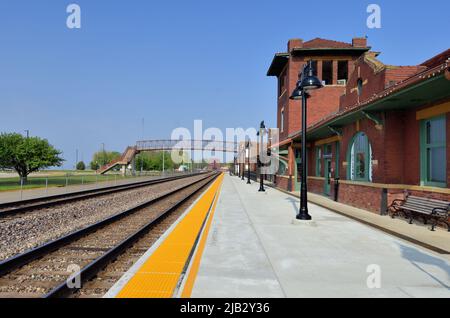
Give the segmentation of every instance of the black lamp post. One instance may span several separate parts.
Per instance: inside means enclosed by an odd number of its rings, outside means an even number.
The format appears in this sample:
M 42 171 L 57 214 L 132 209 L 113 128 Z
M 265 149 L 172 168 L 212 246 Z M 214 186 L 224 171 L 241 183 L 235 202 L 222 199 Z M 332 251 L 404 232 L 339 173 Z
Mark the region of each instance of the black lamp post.
M 247 184 L 251 184 L 250 177 L 250 141 L 247 141 L 246 148 L 247 165 Z
M 311 61 L 303 69 L 303 71 L 295 89 L 290 97 L 293 100 L 302 100 L 302 137 L 301 135 L 302 143 L 302 173 L 301 180 L 300 203 L 300 208 L 299 213 L 296 218 L 299 220 L 310 220 L 313 218 L 308 214 L 307 195 L 307 170 L 306 141 L 307 119 L 307 99 L 309 96 L 308 91 L 322 88 L 324 86 L 317 77 L 313 75 L 313 69 Z
M 260 125 L 260 130 L 258 133 L 259 138 L 260 136 L 259 150 L 258 163 L 260 174 L 260 187 L 258 191 L 261 192 L 265 192 L 263 176 L 263 165 L 262 161 L 263 153 L 263 139 L 265 131 L 265 125 L 263 120 Z
M 242 169 L 240 169 L 241 179 L 243 182 L 245 179 L 245 163 L 246 161 L 245 146 L 242 153 Z

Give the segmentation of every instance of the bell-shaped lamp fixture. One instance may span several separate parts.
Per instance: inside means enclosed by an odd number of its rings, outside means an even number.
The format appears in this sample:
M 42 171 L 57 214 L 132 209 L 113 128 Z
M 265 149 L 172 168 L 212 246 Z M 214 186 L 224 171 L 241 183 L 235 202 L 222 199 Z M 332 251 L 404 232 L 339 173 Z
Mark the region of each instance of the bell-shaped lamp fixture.
M 292 100 L 300 100 L 302 99 L 302 95 L 303 93 L 301 87 L 300 89 L 301 81 L 298 81 L 296 87 L 293 92 L 289 98 Z
M 304 69 L 301 75 L 301 77 L 297 83 L 296 87 L 290 97 L 291 100 L 302 100 L 302 94 L 305 93 L 307 98 L 307 91 L 312 90 L 319 89 L 323 87 L 322 82 L 315 76 L 312 74 L 314 73 L 311 61 Z
M 305 69 L 306 73 L 301 79 L 300 88 L 304 90 L 305 91 L 313 90 L 322 88 L 323 86 L 322 82 L 320 81 L 318 77 L 314 76 L 314 72 L 311 61 L 310 61 L 307 67 L 307 69 Z

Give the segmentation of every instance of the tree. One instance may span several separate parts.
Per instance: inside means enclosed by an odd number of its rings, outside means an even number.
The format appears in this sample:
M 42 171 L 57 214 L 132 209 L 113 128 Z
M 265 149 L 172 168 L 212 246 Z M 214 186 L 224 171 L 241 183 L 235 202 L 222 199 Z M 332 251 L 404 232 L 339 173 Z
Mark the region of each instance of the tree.
M 93 157 L 92 162 L 96 162 L 100 167 L 110 163 L 111 162 L 121 157 L 121 153 L 114 151 L 102 151 L 102 150 L 95 153 L 94 153 Z M 94 169 L 92 170 L 96 170 L 98 169 Z
M 77 170 L 84 171 L 86 168 L 86 166 L 84 162 L 82 161 L 81 161 L 77 163 L 76 168 Z
M 99 166 L 98 162 L 94 161 L 91 161 L 90 165 L 90 169 L 93 170 L 97 170 L 100 168 L 100 164 Z
M 137 171 L 139 170 L 150 171 L 155 170 L 162 171 L 163 165 L 163 158 L 164 156 L 164 166 L 165 170 L 171 170 L 174 166 L 170 153 L 166 152 L 163 154 L 163 152 L 144 152 L 136 156 L 136 160 L 135 162 Z
M 32 137 L 26 138 L 19 134 L 15 133 L 2 133 L 0 136 L 0 168 L 7 168 L 15 170 L 24 181 L 30 173 L 38 171 L 42 169 L 56 166 L 60 167 L 65 160 L 59 156 L 63 153 L 55 148 L 45 139 L 42 139 L 38 137 Z

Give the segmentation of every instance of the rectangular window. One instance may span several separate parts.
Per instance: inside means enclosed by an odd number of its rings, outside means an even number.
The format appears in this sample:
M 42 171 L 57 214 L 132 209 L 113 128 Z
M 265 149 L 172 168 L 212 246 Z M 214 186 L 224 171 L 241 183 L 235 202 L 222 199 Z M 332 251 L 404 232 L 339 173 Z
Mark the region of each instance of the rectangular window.
M 333 61 L 323 61 L 322 64 L 322 81 L 326 82 L 325 83 L 325 85 L 332 85 L 333 83 Z
M 321 176 L 321 171 L 322 171 L 321 167 L 322 157 L 322 151 L 321 147 L 316 147 L 316 176 L 319 177 Z
M 345 80 L 346 82 L 348 79 L 348 61 L 338 61 L 338 80 L 341 81 Z
M 331 158 L 332 156 L 332 145 L 330 144 L 324 146 L 324 158 Z
M 445 187 L 447 186 L 446 159 L 446 116 L 440 116 L 434 118 L 423 120 L 421 123 L 421 180 L 423 185 Z
M 312 60 L 311 63 L 313 70 L 313 75 L 316 76 L 317 76 L 318 72 L 317 63 L 318 63 L 317 60 Z
M 283 72 L 279 77 L 279 87 L 278 96 L 280 96 L 284 93 L 285 89 L 285 72 Z
M 284 130 L 284 109 L 281 110 L 280 119 L 280 131 L 283 132 Z

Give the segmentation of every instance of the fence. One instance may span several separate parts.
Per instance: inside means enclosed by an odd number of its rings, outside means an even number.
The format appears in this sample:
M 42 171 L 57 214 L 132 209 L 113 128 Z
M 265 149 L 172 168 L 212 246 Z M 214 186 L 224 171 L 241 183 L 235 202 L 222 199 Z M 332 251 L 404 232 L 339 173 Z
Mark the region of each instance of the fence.
M 134 176 L 130 175 L 124 176 L 120 174 L 108 174 L 104 175 L 92 174 L 69 174 L 58 176 L 36 176 L 30 177 L 24 180 L 19 177 L 0 178 L 0 202 L 26 199 L 38 196 L 44 196 L 74 191 L 78 190 L 104 187 L 131 182 L 137 178 L 162 176 L 162 173 L 158 171 L 137 171 Z M 172 171 L 163 174 L 167 176 L 181 173 Z M 35 190 L 33 191 L 25 191 L 27 190 Z

